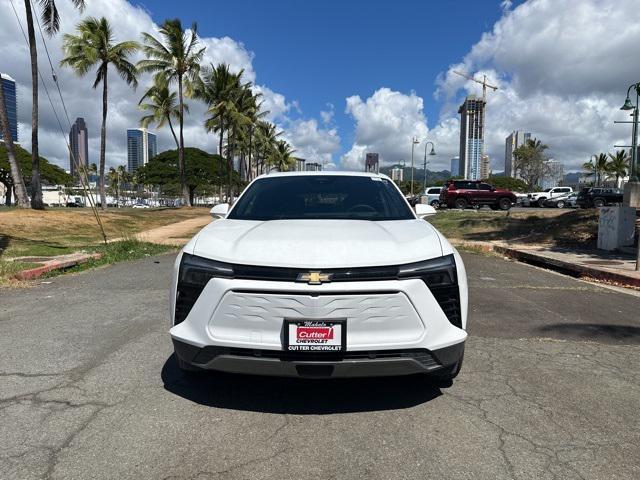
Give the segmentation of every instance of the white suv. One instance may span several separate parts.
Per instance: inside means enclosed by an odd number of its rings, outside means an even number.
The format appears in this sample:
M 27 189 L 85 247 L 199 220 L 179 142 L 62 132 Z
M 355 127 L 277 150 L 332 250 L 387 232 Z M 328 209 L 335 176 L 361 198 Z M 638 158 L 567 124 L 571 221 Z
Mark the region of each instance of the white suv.
M 210 369 L 237 373 L 310 377 L 382 376 L 427 373 L 448 385 L 459 372 L 462 362 L 466 333 L 468 292 L 465 268 L 460 255 L 434 227 L 416 215 L 389 177 L 377 174 L 336 172 L 275 173 L 253 180 L 227 214 L 227 204 L 215 206 L 211 214 L 223 217 L 205 227 L 185 246 L 176 259 L 171 290 L 171 335 L 180 368 L 186 371 Z M 435 212 L 431 206 L 416 205 L 418 216 Z
M 529 207 L 530 206 L 544 207 L 545 200 L 551 199 L 557 197 L 568 195 L 574 191 L 571 187 L 556 187 L 554 188 L 548 188 L 541 192 L 530 193 L 527 195 Z

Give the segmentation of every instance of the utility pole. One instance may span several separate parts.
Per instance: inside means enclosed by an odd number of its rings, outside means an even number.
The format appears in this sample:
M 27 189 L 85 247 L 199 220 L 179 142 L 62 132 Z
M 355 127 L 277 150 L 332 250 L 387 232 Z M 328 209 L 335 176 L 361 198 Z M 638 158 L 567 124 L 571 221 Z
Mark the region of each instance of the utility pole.
M 412 143 L 411 162 L 411 182 L 410 191 L 412 198 L 414 194 L 414 151 L 415 145 L 419 144 L 421 142 L 417 139 L 418 138 L 414 136 L 412 139 Z

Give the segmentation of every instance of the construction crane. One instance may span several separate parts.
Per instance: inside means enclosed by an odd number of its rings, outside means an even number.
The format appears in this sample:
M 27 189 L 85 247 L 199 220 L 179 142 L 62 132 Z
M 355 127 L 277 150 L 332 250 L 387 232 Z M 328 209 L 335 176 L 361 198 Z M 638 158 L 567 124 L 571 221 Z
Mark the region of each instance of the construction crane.
M 483 80 L 481 81 L 475 78 L 464 73 L 453 70 L 453 73 L 482 85 L 483 89 L 483 94 L 482 96 L 483 102 L 486 102 L 486 91 L 487 87 L 493 89 L 494 93 L 499 87 L 488 84 L 486 75 L 483 75 Z

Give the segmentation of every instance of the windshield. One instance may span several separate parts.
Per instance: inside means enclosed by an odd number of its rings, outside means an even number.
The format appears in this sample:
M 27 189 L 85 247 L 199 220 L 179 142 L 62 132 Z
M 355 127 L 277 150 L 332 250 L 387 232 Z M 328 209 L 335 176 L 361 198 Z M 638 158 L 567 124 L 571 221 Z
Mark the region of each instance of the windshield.
M 227 217 L 231 219 L 252 220 L 307 219 L 353 219 L 378 221 L 416 219 L 406 202 L 391 181 L 379 177 L 335 175 L 289 176 L 268 177 L 255 181 L 242 196 Z

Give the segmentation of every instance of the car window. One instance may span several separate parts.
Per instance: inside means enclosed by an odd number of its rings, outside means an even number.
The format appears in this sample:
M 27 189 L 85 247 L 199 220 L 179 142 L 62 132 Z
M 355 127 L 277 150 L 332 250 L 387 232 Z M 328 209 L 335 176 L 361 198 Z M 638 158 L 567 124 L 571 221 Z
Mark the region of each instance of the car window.
M 393 220 L 416 219 L 411 210 L 397 189 L 390 180 L 378 177 L 337 175 L 296 175 L 268 177 L 255 181 L 239 199 L 226 218 L 246 220 L 315 219 L 351 219 L 380 221 L 385 220 Z
M 430 194 L 436 194 L 440 193 L 441 188 L 431 188 L 433 189 L 429 189 L 427 193 Z
M 479 189 L 482 190 L 487 191 L 491 191 L 492 188 L 491 185 L 484 183 L 480 183 L 479 185 Z
M 456 189 L 467 189 L 465 190 L 473 189 L 473 190 L 477 189 L 476 185 L 478 185 L 474 182 L 464 181 L 455 181 L 454 184 Z

